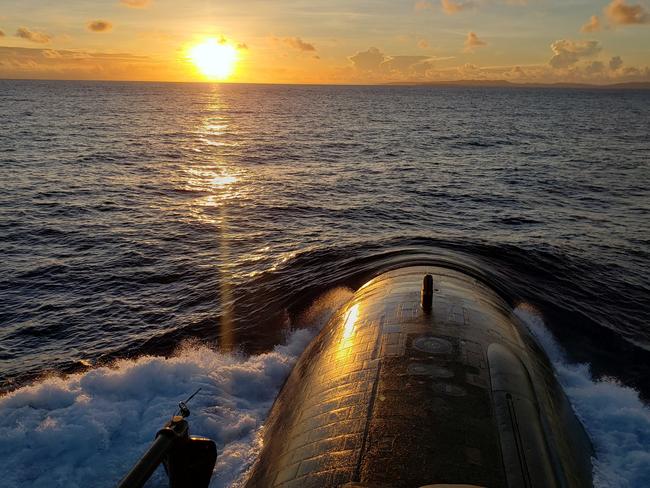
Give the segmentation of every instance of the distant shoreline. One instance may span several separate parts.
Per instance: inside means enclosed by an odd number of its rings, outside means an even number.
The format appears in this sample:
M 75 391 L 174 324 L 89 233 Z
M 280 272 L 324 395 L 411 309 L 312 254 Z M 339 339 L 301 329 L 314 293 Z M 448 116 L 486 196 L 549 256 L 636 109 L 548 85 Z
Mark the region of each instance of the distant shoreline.
M 382 84 L 393 86 L 426 86 L 449 87 L 472 87 L 517 88 L 567 88 L 590 89 L 625 89 L 646 90 L 650 89 L 650 82 L 630 82 L 607 84 L 567 83 L 560 82 L 556 83 L 517 83 L 504 80 L 460 80 L 456 81 L 409 82 L 393 82 Z
M 334 84 L 320 83 L 272 83 L 248 82 L 200 81 L 171 81 L 149 80 L 112 80 L 90 79 L 50 79 L 28 78 L 0 78 L 0 82 L 7 81 L 48 82 L 110 83 L 157 84 L 206 84 L 276 86 L 361 86 L 410 87 L 435 87 L 446 88 L 455 87 L 478 88 L 519 88 L 528 89 L 532 88 L 549 89 L 589 89 L 640 90 L 650 90 L 650 82 L 630 82 L 607 84 L 570 83 L 563 82 L 553 83 L 517 83 L 504 80 L 461 80 L 409 82 L 392 82 L 357 84 L 347 83 Z

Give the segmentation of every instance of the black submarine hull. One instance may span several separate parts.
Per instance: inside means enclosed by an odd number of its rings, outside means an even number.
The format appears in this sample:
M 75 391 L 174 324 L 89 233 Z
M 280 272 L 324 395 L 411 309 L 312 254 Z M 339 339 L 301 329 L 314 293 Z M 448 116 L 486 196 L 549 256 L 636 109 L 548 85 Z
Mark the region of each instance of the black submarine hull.
M 557 381 L 546 356 L 504 300 L 485 284 L 459 271 L 433 266 L 413 266 L 384 273 L 360 288 L 349 303 L 337 313 L 303 353 L 274 404 L 264 429 L 262 450 L 247 479 L 246 487 L 422 487 L 456 485 L 487 487 L 592 487 L 591 462 L 593 447 Z M 432 295 L 430 308 L 421 304 L 422 282 L 427 273 Z

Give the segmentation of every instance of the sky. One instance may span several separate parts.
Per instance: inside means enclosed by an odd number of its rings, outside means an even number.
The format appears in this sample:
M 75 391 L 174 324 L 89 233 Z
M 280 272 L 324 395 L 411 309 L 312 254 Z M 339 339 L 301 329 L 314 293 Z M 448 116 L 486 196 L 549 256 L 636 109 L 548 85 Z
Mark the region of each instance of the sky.
M 650 81 L 650 6 L 646 0 L 314 0 L 21 0 L 0 0 L 0 78 L 127 80 L 152 81 L 209 81 L 215 78 L 191 60 L 192 48 L 207 41 L 229 47 L 235 58 L 232 72 L 218 81 L 264 83 L 331 83 L 358 84 L 409 81 L 413 82 L 484 79 L 542 83 L 559 82 L 613 83 L 628 81 Z

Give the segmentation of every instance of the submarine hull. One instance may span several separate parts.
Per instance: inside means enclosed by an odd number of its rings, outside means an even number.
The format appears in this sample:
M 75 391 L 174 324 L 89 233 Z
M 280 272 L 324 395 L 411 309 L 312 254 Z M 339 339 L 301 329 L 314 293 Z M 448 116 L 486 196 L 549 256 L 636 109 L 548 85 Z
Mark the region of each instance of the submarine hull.
M 360 288 L 349 303 L 337 313 L 304 352 L 286 382 L 269 415 L 263 434 L 263 448 L 248 477 L 246 487 L 420 487 L 442 485 L 465 485 L 487 487 L 591 487 L 591 444 L 555 377 L 549 361 L 504 300 L 485 284 L 459 271 L 433 266 L 413 266 L 384 273 Z M 421 306 L 421 288 L 425 275 L 432 275 L 431 306 Z

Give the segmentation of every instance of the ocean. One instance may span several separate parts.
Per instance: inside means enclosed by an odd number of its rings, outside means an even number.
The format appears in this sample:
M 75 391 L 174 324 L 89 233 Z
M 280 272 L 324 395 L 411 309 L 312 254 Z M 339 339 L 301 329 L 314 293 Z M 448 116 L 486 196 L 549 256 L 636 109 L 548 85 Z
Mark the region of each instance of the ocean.
M 590 89 L 370 86 L 314 86 L 28 81 L 0 80 L 0 453 L 0 474 L 8 486 L 114 486 L 181 400 L 200 387 L 204 388 L 192 402 L 192 431 L 216 439 L 220 454 L 213 486 L 236 486 L 255 456 L 265 416 L 294 361 L 322 324 L 366 281 L 389 267 L 418 263 L 448 263 L 477 271 L 510 302 L 549 353 L 559 378 L 596 446 L 594 474 L 597 486 L 650 486 L 650 91 Z M 165 486 L 160 472 L 148 486 Z

